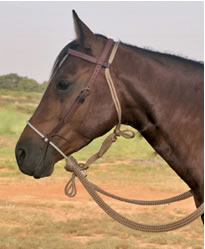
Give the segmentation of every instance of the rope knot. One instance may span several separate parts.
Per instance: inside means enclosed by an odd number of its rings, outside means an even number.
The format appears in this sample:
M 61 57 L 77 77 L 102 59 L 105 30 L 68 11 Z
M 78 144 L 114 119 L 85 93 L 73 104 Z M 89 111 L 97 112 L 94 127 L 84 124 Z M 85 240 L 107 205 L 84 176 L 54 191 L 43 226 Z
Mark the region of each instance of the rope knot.
M 65 163 L 64 169 L 69 172 L 73 172 L 73 170 L 72 165 L 68 164 L 67 160 L 65 158 L 66 165 Z
M 129 129 L 122 130 L 120 129 L 120 125 L 119 123 L 116 127 L 116 130 L 115 128 L 114 133 L 116 136 L 115 136 L 117 140 L 117 136 L 122 136 L 123 137 L 127 139 L 130 139 L 135 137 L 135 135 L 134 131 L 133 131 Z
M 115 137 L 114 135 L 113 141 L 115 139 L 116 142 L 117 138 L 118 137 L 121 135 L 121 130 L 117 127 L 116 128 L 114 131 Z
M 79 163 L 78 166 L 80 167 L 81 171 L 83 170 L 87 170 L 89 167 L 89 165 L 87 165 L 84 163 Z

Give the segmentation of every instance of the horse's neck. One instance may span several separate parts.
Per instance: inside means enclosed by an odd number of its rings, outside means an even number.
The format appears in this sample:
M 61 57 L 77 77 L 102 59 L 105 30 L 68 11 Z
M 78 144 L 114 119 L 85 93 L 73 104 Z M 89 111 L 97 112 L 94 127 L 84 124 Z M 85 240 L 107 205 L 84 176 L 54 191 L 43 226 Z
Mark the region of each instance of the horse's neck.
M 140 132 L 156 151 L 160 154 L 185 182 L 192 187 L 200 180 L 196 177 L 195 181 L 190 180 L 189 174 L 192 174 L 193 167 L 200 169 L 201 158 L 195 158 L 199 154 L 197 150 L 203 149 L 203 140 L 201 137 L 203 133 L 201 123 L 203 116 L 203 101 L 200 83 L 198 84 L 202 78 L 201 70 L 192 64 L 184 65 L 185 60 L 177 62 L 176 58 L 171 58 L 153 53 L 149 53 L 140 49 L 131 49 L 126 46 L 121 46 L 118 57 L 118 70 L 115 71 L 116 79 L 118 86 L 118 91 L 122 107 L 123 119 L 123 123 L 128 124 L 135 128 Z M 181 73 L 184 69 L 189 71 L 185 74 Z M 194 131 L 195 136 L 190 138 L 189 134 L 193 134 Z M 196 160 L 190 160 L 192 156 Z M 194 73 L 194 80 L 192 76 Z

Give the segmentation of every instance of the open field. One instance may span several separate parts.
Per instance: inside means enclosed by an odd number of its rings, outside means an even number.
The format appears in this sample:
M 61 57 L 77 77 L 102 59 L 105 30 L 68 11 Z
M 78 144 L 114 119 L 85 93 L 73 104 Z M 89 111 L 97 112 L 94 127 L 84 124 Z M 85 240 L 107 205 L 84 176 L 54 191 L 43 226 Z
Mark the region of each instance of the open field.
M 17 139 L 25 125 L 25 121 L 29 118 L 40 98 L 40 94 L 22 94 L 1 90 L 0 95 L 0 224 L 0 249 L 107 249 L 203 249 L 203 228 L 200 218 L 188 226 L 172 232 L 156 234 L 136 232 L 117 223 L 104 214 L 92 200 L 77 180 L 77 186 L 78 192 L 76 197 L 70 199 L 64 195 L 64 187 L 70 176 L 63 168 L 63 162 L 57 163 L 54 173 L 51 177 L 37 180 L 23 174 L 19 171 L 15 161 L 14 150 Z M 105 156 L 93 165 L 87 172 L 89 179 L 110 192 L 129 198 L 142 199 L 161 199 L 173 196 L 189 189 L 179 178 L 138 134 L 135 139 L 127 140 L 120 138 Z M 191 213 L 195 208 L 192 198 L 182 202 L 164 206 L 152 207 L 135 206 L 114 201 L 109 198 L 105 198 L 108 203 L 122 214 L 139 222 L 148 224 L 167 223 Z M 99 149 L 103 138 L 99 138 L 88 146 L 74 155 L 79 160 L 84 160 Z

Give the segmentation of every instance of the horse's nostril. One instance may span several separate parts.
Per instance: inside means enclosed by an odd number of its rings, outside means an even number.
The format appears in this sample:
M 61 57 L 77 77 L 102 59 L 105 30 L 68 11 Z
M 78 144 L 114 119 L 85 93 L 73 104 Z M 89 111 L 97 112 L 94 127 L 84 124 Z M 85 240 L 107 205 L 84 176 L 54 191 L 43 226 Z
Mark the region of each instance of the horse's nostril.
M 16 154 L 17 160 L 19 165 L 21 165 L 23 162 L 26 156 L 26 153 L 24 149 L 23 148 L 19 148 L 18 150 L 17 148 Z

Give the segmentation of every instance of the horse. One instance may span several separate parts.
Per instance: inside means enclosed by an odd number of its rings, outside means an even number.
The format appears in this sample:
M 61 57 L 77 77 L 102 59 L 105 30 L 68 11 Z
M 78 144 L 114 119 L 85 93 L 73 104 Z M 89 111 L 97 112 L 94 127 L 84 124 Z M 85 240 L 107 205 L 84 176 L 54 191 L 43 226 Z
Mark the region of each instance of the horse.
M 58 55 L 52 70 L 48 87 L 43 96 L 40 103 L 29 122 L 44 134 L 48 134 L 47 141 L 44 141 L 27 125 L 20 136 L 15 149 L 16 160 L 20 170 L 24 173 L 37 179 L 51 175 L 56 162 L 62 159 L 62 155 L 46 142 L 51 140 L 62 150 L 65 155 L 70 155 L 87 145 L 94 139 L 103 135 L 112 129 L 118 122 L 118 116 L 104 74 L 105 67 L 109 67 L 122 111 L 122 124 L 128 125 L 136 129 L 189 187 L 192 191 L 196 207 L 200 206 L 204 201 L 203 140 L 203 107 L 203 63 L 164 53 L 157 52 L 120 42 L 113 62 L 109 65 L 101 64 L 91 88 L 86 87 L 95 66 L 95 58 L 100 58 L 109 39 L 102 35 L 94 34 L 78 16 L 73 9 L 73 17 L 76 34 L 76 39 L 67 44 Z M 71 110 L 77 99 L 78 105 L 75 112 Z M 111 53 L 109 49 L 105 55 L 105 61 Z M 85 56 L 76 56 L 77 53 Z M 114 46 L 111 42 L 110 47 Z

